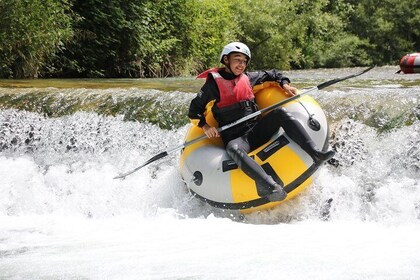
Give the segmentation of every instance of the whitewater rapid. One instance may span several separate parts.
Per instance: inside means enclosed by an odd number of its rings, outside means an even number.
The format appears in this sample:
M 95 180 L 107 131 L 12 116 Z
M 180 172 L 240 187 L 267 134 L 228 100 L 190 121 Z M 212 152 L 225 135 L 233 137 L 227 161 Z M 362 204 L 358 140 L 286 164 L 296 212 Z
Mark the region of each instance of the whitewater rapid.
M 4 108 L 0 110 L 0 279 L 290 279 L 418 279 L 420 272 L 420 125 L 419 85 L 402 86 L 399 81 L 388 82 L 387 68 L 371 78 L 373 84 L 356 87 L 348 84 L 313 94 L 325 110 L 331 123 L 331 145 L 337 152 L 334 161 L 325 164 L 317 174 L 313 185 L 295 199 L 286 202 L 271 210 L 247 215 L 213 208 L 194 198 L 186 189 L 178 170 L 178 157 L 176 153 L 144 168 L 122 180 L 112 179 L 118 174 L 132 169 L 158 153 L 181 144 L 189 125 L 179 120 L 185 108 L 173 113 L 177 121 L 168 121 L 172 128 L 146 120 L 130 121 L 122 114 L 108 115 L 84 109 L 61 115 L 49 115 L 44 112 Z M 142 96 L 150 94 L 161 101 L 176 104 L 192 99 L 192 93 L 149 91 L 134 89 L 82 90 L 82 94 L 122 96 Z M 35 89 L 36 93 L 46 90 L 52 96 L 71 94 L 72 90 L 50 89 Z M 0 93 L 27 94 L 33 94 L 31 89 L 2 89 Z M 296 72 L 295 79 L 304 73 Z M 156 112 L 161 117 L 165 112 Z

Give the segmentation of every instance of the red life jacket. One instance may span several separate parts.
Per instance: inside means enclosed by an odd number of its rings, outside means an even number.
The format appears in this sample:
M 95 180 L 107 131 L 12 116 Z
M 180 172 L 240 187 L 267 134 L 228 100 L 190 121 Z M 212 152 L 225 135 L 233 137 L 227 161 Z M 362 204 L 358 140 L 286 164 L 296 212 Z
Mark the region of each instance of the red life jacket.
M 249 78 L 244 73 L 232 80 L 226 80 L 217 72 L 224 68 L 212 68 L 198 75 L 197 78 L 208 78 L 209 74 L 211 74 L 215 81 L 219 90 L 220 98 L 218 102 L 214 105 L 212 109 L 214 117 L 219 123 L 219 125 L 224 125 L 232 122 L 254 112 L 258 109 L 254 99 L 255 98 Z
M 222 77 L 217 71 L 224 68 L 211 68 L 202 73 L 197 76 L 197 78 L 208 78 L 208 74 L 212 75 L 218 87 L 220 95 L 220 100 L 216 104 L 218 108 L 222 108 L 231 106 L 237 104 L 242 101 L 252 101 L 255 97 L 248 77 L 244 74 L 239 75 L 239 76 L 232 80 L 227 80 Z

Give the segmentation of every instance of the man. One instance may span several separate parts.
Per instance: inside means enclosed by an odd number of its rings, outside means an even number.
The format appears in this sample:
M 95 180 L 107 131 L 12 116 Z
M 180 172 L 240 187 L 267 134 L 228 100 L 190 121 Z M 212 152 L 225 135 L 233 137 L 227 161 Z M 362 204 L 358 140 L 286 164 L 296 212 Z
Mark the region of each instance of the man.
M 300 123 L 289 113 L 285 109 L 280 107 L 273 110 L 261 119 L 253 119 L 246 121 L 224 131 L 220 135 L 216 128 L 209 126 L 206 122 L 204 113 L 209 105 L 220 128 L 258 110 L 258 106 L 255 102 L 252 87 L 267 81 L 276 81 L 290 95 L 295 95 L 299 91 L 291 85 L 289 79 L 276 70 L 245 73 L 246 68 L 250 61 L 251 55 L 249 48 L 244 44 L 239 42 L 233 42 L 224 47 L 220 56 L 220 62 L 225 66 L 221 68 L 212 68 L 202 73 L 197 77 L 207 79 L 197 96 L 191 102 L 188 115 L 193 124 L 202 128 L 207 137 L 222 137 L 227 152 L 241 170 L 256 182 L 257 192 L 260 197 L 266 196 L 271 201 L 280 201 L 286 198 L 287 194 L 280 185 L 259 166 L 247 153 L 266 143 L 281 126 L 290 138 L 294 141 L 316 161 L 326 161 L 335 155 L 333 151 L 323 152 L 316 149 L 314 143 Z

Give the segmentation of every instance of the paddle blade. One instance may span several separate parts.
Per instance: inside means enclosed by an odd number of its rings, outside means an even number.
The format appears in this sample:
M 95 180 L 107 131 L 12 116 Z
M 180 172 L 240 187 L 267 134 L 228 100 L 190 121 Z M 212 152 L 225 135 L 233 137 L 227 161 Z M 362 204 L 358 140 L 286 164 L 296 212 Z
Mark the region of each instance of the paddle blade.
M 319 89 L 319 90 L 329 86 L 336 83 L 352 78 L 359 76 L 369 71 L 375 67 L 376 66 L 372 66 L 355 74 L 350 75 L 345 77 L 335 79 L 322 83 L 316 87 Z
M 167 156 L 169 152 L 165 151 L 151 158 L 147 161 L 138 167 L 128 172 L 115 177 L 112 179 L 123 179 L 127 176 L 137 171 L 147 165 L 155 161 Z

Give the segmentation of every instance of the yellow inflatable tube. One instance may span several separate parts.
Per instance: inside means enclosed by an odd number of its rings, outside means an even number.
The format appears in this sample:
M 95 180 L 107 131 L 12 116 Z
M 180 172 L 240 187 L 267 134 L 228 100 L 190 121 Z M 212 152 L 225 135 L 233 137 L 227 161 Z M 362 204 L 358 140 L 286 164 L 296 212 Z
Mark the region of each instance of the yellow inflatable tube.
M 255 182 L 241 171 L 227 154 L 220 138 L 207 138 L 184 148 L 180 157 L 180 168 L 181 174 L 189 190 L 196 196 L 214 207 L 228 209 L 238 210 L 243 213 L 247 213 L 271 208 L 283 202 L 270 202 L 267 198 L 258 196 Z M 287 200 L 291 199 L 301 192 L 312 183 L 313 175 L 321 164 L 316 162 L 284 133 L 282 128 L 270 139 L 272 140 L 248 154 L 263 167 L 266 172 L 283 185 L 288 194 Z M 304 96 L 296 100 L 282 105 L 299 120 L 316 144 L 318 149 L 326 150 L 328 143 L 328 125 L 325 115 L 317 102 L 311 96 Z M 279 102 L 289 97 L 277 83 L 265 83 L 254 88 L 256 99 L 260 109 L 262 109 Z M 186 134 L 185 141 L 187 142 L 203 135 L 202 129 L 193 125 Z M 206 114 L 206 120 L 209 125 L 217 126 L 210 109 Z

